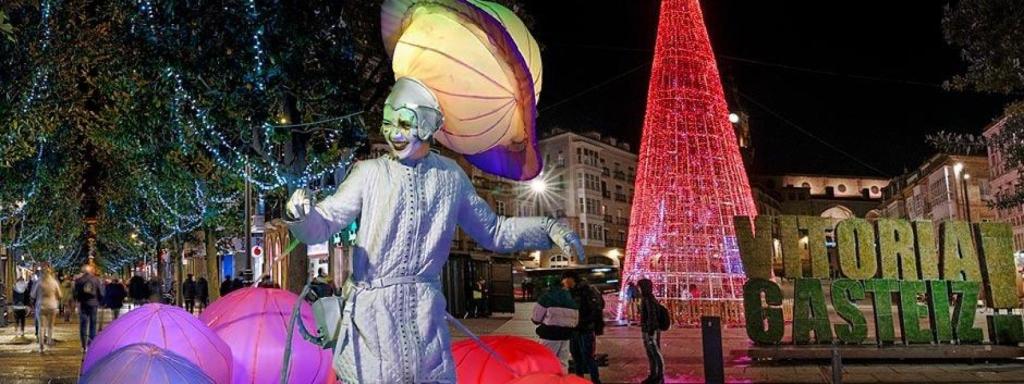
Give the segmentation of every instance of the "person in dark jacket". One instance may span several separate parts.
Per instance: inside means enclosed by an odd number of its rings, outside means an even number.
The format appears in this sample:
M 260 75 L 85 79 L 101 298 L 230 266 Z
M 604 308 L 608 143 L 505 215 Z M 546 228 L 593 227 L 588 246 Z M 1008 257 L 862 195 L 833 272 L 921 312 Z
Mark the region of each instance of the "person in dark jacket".
M 115 278 L 112 282 L 107 285 L 105 291 L 105 303 L 112 313 L 113 319 L 118 319 L 122 308 L 123 308 L 124 300 L 128 295 L 128 293 L 124 285 L 119 281 L 121 280 Z
M 136 274 L 128 281 L 128 287 L 129 295 L 132 300 L 132 306 L 138 306 L 144 304 L 149 296 L 149 290 L 145 280 L 142 276 Z
M 162 282 L 158 276 L 154 275 L 150 279 L 147 283 L 147 301 L 151 303 L 160 303 L 163 290 Z
M 225 275 L 225 279 L 221 283 L 219 293 L 221 298 L 227 295 L 232 291 L 233 287 L 233 281 L 229 275 Z
M 24 337 L 26 320 L 28 312 L 31 307 L 30 302 L 30 293 L 28 283 L 24 278 L 20 277 L 19 276 L 13 288 L 12 303 L 12 307 L 15 319 L 15 330 L 19 332 L 19 337 Z
M 208 282 L 205 277 L 201 277 L 197 280 L 196 287 L 196 297 L 199 303 L 200 307 L 200 311 L 204 310 L 208 306 L 209 296 L 209 286 Z
M 104 297 L 103 286 L 99 278 L 95 276 L 91 265 L 87 264 L 82 267 L 82 275 L 75 281 L 74 288 L 74 294 L 75 300 L 79 303 L 80 337 L 83 353 L 91 342 L 96 337 L 97 325 L 97 310 Z
M 604 301 L 599 290 L 590 285 L 575 272 L 566 273 L 577 282 L 571 292 L 574 300 L 579 307 L 580 321 L 574 332 L 570 350 L 573 361 L 573 373 L 583 378 L 584 374 L 589 374 L 593 383 L 600 384 L 599 369 L 595 356 L 596 344 L 596 336 L 603 334 L 604 324 L 603 315 Z
M 642 279 L 637 282 L 640 292 L 640 312 L 642 336 L 650 367 L 650 371 L 649 376 L 641 383 L 646 384 L 659 384 L 664 383 L 664 364 L 663 357 L 660 351 L 660 337 L 661 329 L 658 318 L 659 304 L 653 293 L 653 284 L 651 280 L 647 279 Z
M 194 312 L 195 308 L 196 290 L 197 292 L 196 283 L 193 278 L 193 274 L 188 274 L 186 280 L 182 284 L 182 295 L 184 302 L 185 308 L 190 314 Z
M 569 291 L 575 284 L 575 278 L 563 277 L 561 286 L 554 286 L 540 297 L 534 307 L 531 318 L 531 322 L 538 325 L 536 332 L 540 339 L 542 344 L 552 350 L 558 358 L 564 370 L 568 366 L 567 361 L 574 330 L 579 322 L 578 306 L 572 297 Z

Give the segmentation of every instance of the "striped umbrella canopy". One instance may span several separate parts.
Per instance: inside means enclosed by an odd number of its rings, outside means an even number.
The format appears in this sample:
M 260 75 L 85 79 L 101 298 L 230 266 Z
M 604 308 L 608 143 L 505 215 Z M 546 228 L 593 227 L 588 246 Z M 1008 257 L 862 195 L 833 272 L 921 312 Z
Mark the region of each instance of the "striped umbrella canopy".
M 117 384 L 162 383 L 216 384 L 214 380 L 204 373 L 202 369 L 183 357 L 149 343 L 137 343 L 121 347 L 97 361 L 92 366 L 79 380 L 79 384 Z
M 122 316 L 107 326 L 89 346 L 82 365 L 82 372 L 86 372 L 96 363 L 119 348 L 136 343 L 148 343 L 172 352 L 196 365 L 218 384 L 227 384 L 231 382 L 233 366 L 231 348 L 208 327 L 193 315 L 178 307 L 163 304 L 151 303 L 135 309 Z
M 259 384 L 277 384 L 280 378 L 287 334 L 293 307 L 299 298 L 296 294 L 282 289 L 249 287 L 237 290 L 217 300 L 201 313 L 200 320 L 206 324 L 231 347 L 235 366 L 234 383 Z M 296 329 L 291 342 L 292 353 L 290 357 L 288 383 L 292 384 L 323 383 L 332 379 L 331 352 L 304 340 Z M 310 304 L 303 302 L 300 311 L 301 320 L 314 335 L 317 329 Z
M 444 126 L 433 136 L 439 143 L 465 156 L 468 161 L 486 172 L 516 180 L 533 179 L 541 170 L 541 161 L 537 146 L 536 128 L 537 102 L 541 88 L 542 68 L 540 52 L 537 43 L 521 20 L 510 10 L 494 2 L 478 0 L 386 0 L 382 6 L 382 36 L 386 50 L 391 56 L 395 79 L 406 77 L 419 81 L 435 94 L 444 116 Z

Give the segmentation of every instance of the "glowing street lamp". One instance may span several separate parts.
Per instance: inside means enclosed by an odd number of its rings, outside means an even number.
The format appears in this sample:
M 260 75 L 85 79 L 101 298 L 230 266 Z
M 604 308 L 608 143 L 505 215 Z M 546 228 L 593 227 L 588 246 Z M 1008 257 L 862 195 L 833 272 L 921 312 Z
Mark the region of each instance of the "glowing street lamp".
M 536 194 L 542 194 L 546 192 L 548 187 L 547 183 L 542 177 L 538 177 L 530 181 L 529 185 L 532 192 Z
M 964 164 L 961 162 L 957 162 L 953 167 L 953 168 L 955 175 L 959 176 L 964 167 Z
M 739 122 L 740 120 L 740 118 L 738 114 L 734 113 L 730 113 L 728 116 L 728 119 L 731 123 L 735 124 Z

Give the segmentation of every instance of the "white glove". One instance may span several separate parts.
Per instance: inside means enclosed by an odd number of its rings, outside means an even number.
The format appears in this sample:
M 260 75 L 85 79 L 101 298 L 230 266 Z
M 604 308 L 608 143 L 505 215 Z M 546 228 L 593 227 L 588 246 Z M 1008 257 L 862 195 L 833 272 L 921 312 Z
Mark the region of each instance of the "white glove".
M 575 255 L 580 263 L 585 263 L 585 257 L 583 247 L 578 235 L 568 226 L 560 222 L 555 221 L 548 230 L 549 236 L 553 243 L 560 248 L 563 254 L 570 256 Z
M 315 205 L 314 199 L 315 195 L 313 192 L 305 188 L 300 188 L 293 193 L 286 205 L 286 210 L 290 220 L 297 221 L 303 221 L 311 211 Z

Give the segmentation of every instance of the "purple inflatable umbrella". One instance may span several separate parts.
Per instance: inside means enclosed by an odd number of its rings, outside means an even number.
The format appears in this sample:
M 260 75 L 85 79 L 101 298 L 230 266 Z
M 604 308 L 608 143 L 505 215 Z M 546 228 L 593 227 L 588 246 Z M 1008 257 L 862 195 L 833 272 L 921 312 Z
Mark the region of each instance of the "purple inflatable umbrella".
M 277 384 L 280 379 L 286 338 L 291 315 L 298 296 L 286 290 L 267 288 L 242 288 L 216 301 L 200 314 L 200 319 L 231 346 L 235 362 L 234 383 L 256 383 Z M 292 350 L 289 366 L 288 383 L 295 384 L 325 383 L 333 375 L 330 352 L 304 340 L 296 332 L 291 342 Z M 310 305 L 304 302 L 301 307 L 301 319 L 308 329 L 315 332 L 316 326 Z
M 79 380 L 79 384 L 116 384 L 161 383 L 215 384 L 215 381 L 208 376 L 198 367 L 183 357 L 149 343 L 138 343 L 125 346 L 110 353 L 95 363 Z
M 90 345 L 83 361 L 82 372 L 88 372 L 91 367 L 113 351 L 128 345 L 140 343 L 148 343 L 167 350 L 189 361 L 200 369 L 217 384 L 231 384 L 233 366 L 231 349 L 216 334 L 197 318 L 180 308 L 167 305 L 153 303 L 142 306 L 129 312 L 107 326 Z

